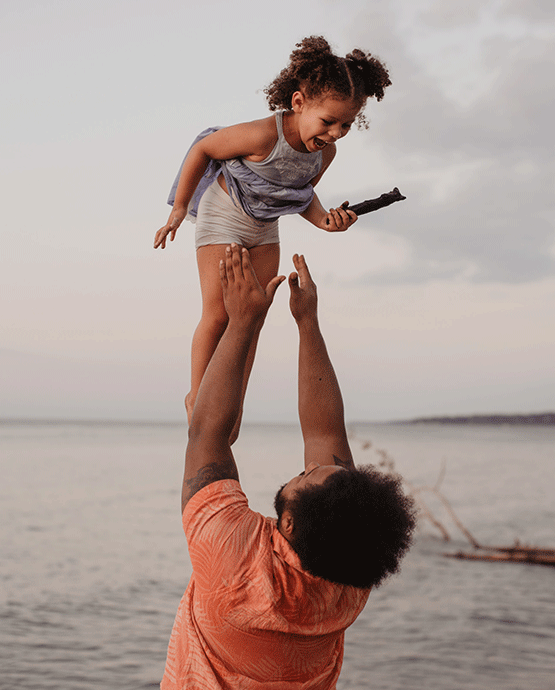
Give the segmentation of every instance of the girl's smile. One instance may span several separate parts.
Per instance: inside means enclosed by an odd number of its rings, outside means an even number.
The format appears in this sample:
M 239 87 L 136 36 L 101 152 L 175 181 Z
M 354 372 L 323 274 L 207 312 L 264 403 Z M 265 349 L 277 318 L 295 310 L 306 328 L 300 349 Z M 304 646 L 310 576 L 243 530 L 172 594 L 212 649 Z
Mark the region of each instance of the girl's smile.
M 325 148 L 326 145 L 327 147 L 328 142 L 322 140 L 317 137 L 314 138 L 314 143 L 317 148 L 321 149 Z
M 339 99 L 331 95 L 318 99 L 308 99 L 299 91 L 294 94 L 292 98 L 293 113 L 295 114 L 295 120 L 298 150 L 308 152 L 320 151 L 330 144 L 345 136 L 349 131 L 363 105 L 360 101 Z

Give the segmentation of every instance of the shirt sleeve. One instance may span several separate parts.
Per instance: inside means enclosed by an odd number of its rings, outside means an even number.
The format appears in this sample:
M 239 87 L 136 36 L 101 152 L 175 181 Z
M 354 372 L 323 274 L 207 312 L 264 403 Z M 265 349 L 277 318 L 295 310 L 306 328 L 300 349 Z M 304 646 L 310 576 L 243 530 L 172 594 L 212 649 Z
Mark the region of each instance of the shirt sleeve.
M 247 497 L 236 480 L 227 479 L 211 483 L 196 493 L 189 501 L 183 513 L 183 526 L 188 544 L 196 585 L 207 592 L 232 586 L 244 578 L 264 548 L 263 532 L 269 529 L 266 519 L 249 508 Z

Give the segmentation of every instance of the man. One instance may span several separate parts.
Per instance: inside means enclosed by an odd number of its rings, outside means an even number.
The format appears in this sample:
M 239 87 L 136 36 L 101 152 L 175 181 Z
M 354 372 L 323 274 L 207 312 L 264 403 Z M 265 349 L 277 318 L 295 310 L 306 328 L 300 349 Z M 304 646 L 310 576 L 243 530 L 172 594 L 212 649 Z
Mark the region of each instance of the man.
M 341 393 L 318 325 L 316 289 L 302 255 L 292 257 L 296 271 L 289 276 L 291 311 L 299 329 L 299 413 L 305 449 L 305 470 L 280 489 L 276 497 L 277 522 L 249 510 L 228 440 L 240 410 L 243 376 L 250 344 L 260 330 L 275 293 L 284 276 L 275 277 L 263 291 L 254 274 L 247 250 L 231 245 L 219 270 L 229 323 L 203 378 L 190 425 L 182 493 L 183 522 L 194 572 L 179 607 L 169 645 L 162 690 L 301 690 L 329 690 L 335 688 L 343 657 L 344 631 L 362 611 L 371 588 L 395 570 L 409 546 L 414 523 L 413 502 L 402 493 L 399 478 L 383 475 L 371 468 L 355 468 L 346 434 Z

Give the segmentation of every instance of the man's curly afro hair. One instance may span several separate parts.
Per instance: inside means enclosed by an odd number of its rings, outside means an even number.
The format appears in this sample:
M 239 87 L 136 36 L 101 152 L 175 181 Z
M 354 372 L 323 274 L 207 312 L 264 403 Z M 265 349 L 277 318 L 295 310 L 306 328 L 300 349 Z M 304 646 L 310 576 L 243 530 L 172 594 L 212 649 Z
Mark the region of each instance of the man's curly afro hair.
M 416 511 L 413 499 L 403 492 L 401 478 L 397 475 L 385 474 L 368 465 L 333 473 L 320 485 L 309 486 L 297 492 L 286 503 L 281 490 L 276 494 L 275 505 L 279 520 L 284 509 L 289 509 L 293 518 L 293 531 L 290 542 L 292 547 L 299 556 L 304 569 L 312 574 L 333 582 L 363 588 L 376 587 L 388 576 L 398 571 L 401 560 L 409 548 L 416 522 Z

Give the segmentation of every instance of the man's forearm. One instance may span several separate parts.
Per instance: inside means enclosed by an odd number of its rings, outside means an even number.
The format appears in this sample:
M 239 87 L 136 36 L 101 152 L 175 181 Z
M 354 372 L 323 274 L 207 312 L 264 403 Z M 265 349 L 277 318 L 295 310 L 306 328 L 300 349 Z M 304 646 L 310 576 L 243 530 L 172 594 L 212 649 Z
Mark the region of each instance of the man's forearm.
M 248 353 L 252 343 L 263 324 L 254 324 L 247 329 L 230 321 L 206 370 L 197 396 L 190 429 L 190 435 L 197 433 L 210 434 L 212 439 L 220 438 L 227 441 L 241 409 L 243 383 Z
M 243 374 L 250 341 L 248 332 L 244 330 L 237 331 L 231 323 L 222 337 L 205 373 L 198 393 L 194 410 L 189 429 L 189 439 L 186 450 L 181 505 L 182 512 L 193 495 L 208 484 L 223 479 L 239 479 L 238 472 L 229 443 L 229 437 L 239 412 Z
M 343 400 L 340 389 L 316 316 L 304 320 L 299 325 L 299 415 L 303 436 L 314 435 L 341 435 L 345 433 Z
M 260 285 L 252 268 L 247 250 L 232 244 L 226 251 L 225 260 L 221 261 L 219 268 L 224 303 L 229 319 L 226 329 L 220 340 L 205 372 L 197 396 L 189 429 L 189 439 L 186 452 L 182 497 L 182 511 L 194 494 L 208 484 L 223 479 L 238 479 L 238 474 L 230 445 L 230 436 L 239 417 L 242 401 L 245 374 L 250 351 L 259 333 L 276 290 L 285 276 L 277 276 L 270 281 L 265 291 Z
M 330 464 L 339 464 L 347 468 L 354 466 L 347 437 L 344 420 L 344 411 L 341 391 L 320 330 L 317 315 L 317 289 L 306 264 L 304 256 L 295 254 L 293 260 L 296 271 L 289 276 L 290 291 L 290 308 L 299 330 L 299 414 L 305 449 L 305 468 L 314 462 L 321 465 Z

